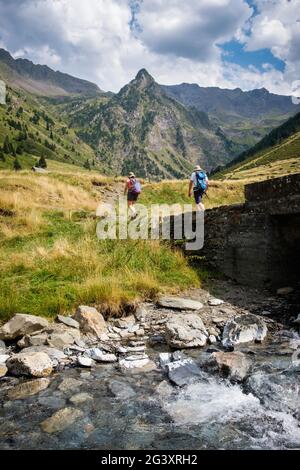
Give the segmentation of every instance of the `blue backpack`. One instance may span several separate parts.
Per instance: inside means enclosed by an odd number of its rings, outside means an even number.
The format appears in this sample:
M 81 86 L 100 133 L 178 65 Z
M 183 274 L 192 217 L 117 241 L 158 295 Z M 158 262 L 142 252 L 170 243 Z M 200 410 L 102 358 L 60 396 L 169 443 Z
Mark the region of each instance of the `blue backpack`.
M 133 183 L 131 191 L 132 192 L 136 194 L 140 194 L 141 192 L 141 185 L 139 181 L 135 179 L 134 178 Z
M 194 188 L 194 192 L 195 191 L 201 190 L 204 194 L 207 188 L 207 183 L 206 179 L 207 177 L 204 171 L 197 172 L 197 171 L 195 172 L 196 176 L 196 184 Z

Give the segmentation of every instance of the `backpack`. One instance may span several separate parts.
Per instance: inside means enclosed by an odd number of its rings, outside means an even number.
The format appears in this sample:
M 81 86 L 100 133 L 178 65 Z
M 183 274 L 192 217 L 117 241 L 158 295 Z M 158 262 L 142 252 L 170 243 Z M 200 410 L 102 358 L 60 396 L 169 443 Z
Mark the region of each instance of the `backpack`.
M 130 187 L 130 192 L 134 193 L 135 194 L 140 194 L 141 192 L 141 185 L 138 180 L 134 179 L 132 181 L 131 189 Z
M 201 190 L 204 194 L 207 188 L 206 174 L 202 171 L 199 172 L 195 172 L 196 176 L 196 184 L 194 188 L 194 192 L 195 191 Z

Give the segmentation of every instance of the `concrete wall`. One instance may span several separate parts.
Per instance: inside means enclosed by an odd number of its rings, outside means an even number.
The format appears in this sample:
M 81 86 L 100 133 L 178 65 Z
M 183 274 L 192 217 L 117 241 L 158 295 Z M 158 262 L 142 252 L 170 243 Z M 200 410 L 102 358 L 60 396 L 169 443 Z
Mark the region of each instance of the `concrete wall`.
M 296 283 L 300 281 L 300 175 L 294 175 L 245 186 L 245 204 L 220 207 L 205 211 L 205 236 L 204 247 L 197 254 L 205 256 L 208 262 L 215 268 L 231 278 L 242 284 L 254 286 L 277 287 Z
M 213 266 L 231 278 L 243 284 L 257 286 L 276 287 L 300 282 L 300 175 L 292 175 L 246 186 L 245 191 L 246 203 L 241 205 L 222 207 L 206 211 L 205 218 L 205 241 L 202 253 Z

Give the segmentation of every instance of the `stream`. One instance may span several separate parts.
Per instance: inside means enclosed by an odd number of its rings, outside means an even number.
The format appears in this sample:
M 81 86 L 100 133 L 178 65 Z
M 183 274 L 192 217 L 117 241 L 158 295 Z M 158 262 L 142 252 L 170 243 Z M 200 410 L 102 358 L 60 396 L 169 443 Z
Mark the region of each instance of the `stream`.
M 98 365 L 90 369 L 70 368 L 52 375 L 49 387 L 32 396 L 14 400 L 7 399 L 7 391 L 17 379 L 11 378 L 0 382 L 0 449 L 122 449 L 160 449 L 300 449 L 300 400 L 299 389 L 300 355 L 297 350 L 291 355 L 290 342 L 299 342 L 299 336 L 294 332 L 288 331 L 280 335 L 275 335 L 262 344 L 249 344 L 239 349 L 253 359 L 251 375 L 241 384 L 232 384 L 227 380 L 204 370 L 195 382 L 181 388 L 172 385 L 165 373 L 159 366 L 154 370 L 141 373 L 123 372 L 114 364 Z M 63 422 L 66 417 L 61 418 L 62 429 L 58 432 L 47 432 L 42 429 L 41 423 L 59 410 L 66 408 L 80 411 L 80 416 L 67 426 Z M 212 348 L 208 346 L 202 349 L 184 350 L 200 367 Z M 159 353 L 168 350 L 166 345 L 157 345 L 146 349 L 149 356 L 159 365 Z

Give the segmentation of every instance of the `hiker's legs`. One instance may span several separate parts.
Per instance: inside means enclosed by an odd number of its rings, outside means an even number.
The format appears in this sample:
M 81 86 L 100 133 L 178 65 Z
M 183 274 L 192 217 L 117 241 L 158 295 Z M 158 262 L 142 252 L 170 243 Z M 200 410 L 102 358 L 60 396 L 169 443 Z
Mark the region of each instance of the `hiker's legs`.
M 134 206 L 134 203 L 136 202 L 132 201 L 128 201 L 128 206 L 129 212 L 131 215 L 131 217 L 134 217 L 136 214 L 136 210 Z
M 202 202 L 202 195 L 203 195 L 201 191 L 196 191 L 195 190 L 194 195 L 196 206 L 196 210 L 199 211 L 205 211 L 205 208 L 203 203 Z
M 135 218 L 137 215 L 136 209 L 135 209 L 134 205 L 136 202 L 138 198 L 138 194 L 132 193 L 128 193 L 128 208 L 130 215 L 131 218 Z

